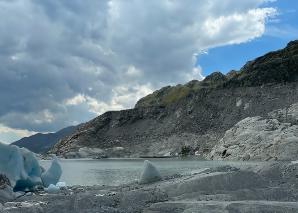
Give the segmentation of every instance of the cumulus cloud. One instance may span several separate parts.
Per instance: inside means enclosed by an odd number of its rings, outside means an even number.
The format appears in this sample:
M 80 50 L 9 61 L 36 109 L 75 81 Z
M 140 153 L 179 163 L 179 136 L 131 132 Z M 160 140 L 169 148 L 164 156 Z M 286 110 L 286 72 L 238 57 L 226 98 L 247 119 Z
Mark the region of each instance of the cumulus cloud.
M 87 105 L 89 109 L 89 112 L 99 115 L 109 110 L 110 111 L 115 110 L 119 110 L 131 107 L 131 104 L 148 94 L 152 93 L 153 91 L 150 86 L 151 85 L 139 85 L 131 86 L 127 85 L 124 85 L 120 86 L 116 86 L 116 87 L 112 89 L 111 99 L 110 102 L 104 102 L 83 94 L 79 94 L 69 99 L 65 100 L 65 104 L 66 106 L 70 106 Z
M 1 99 L 0 112 L 0 123 L 13 128 L 27 129 L 31 131 L 55 131 L 63 127 L 85 121 L 108 110 L 115 110 L 132 107 L 139 98 L 162 86 L 170 84 L 183 83 L 192 79 L 203 79 L 201 67 L 194 67 L 194 56 L 199 57 L 202 52 L 214 47 L 245 42 L 260 36 L 264 33 L 266 20 L 276 14 L 276 10 L 272 8 L 265 8 L 261 5 L 267 0 L 227 0 L 223 1 L 215 0 L 189 0 L 185 1 L 167 0 L 154 0 L 150 1 L 142 0 L 125 1 L 121 0 L 71 0 L 22 0 L 6 1 L 0 0 L 0 16 L 5 18 L 0 19 L 0 95 Z

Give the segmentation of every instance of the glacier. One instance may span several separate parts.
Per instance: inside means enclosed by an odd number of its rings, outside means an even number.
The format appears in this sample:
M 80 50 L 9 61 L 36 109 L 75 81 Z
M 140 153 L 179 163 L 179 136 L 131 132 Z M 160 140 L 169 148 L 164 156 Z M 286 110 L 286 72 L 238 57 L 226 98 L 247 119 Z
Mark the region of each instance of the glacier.
M 14 191 L 34 190 L 34 187 L 37 186 L 42 185 L 46 187 L 51 183 L 56 184 L 59 180 L 62 174 L 62 170 L 57 158 L 54 159 L 51 166 L 48 170 L 44 172 L 37 159 L 34 153 L 24 148 L 20 148 L 14 145 L 8 145 L 0 143 L 0 173 L 6 176 L 10 181 L 13 187 Z

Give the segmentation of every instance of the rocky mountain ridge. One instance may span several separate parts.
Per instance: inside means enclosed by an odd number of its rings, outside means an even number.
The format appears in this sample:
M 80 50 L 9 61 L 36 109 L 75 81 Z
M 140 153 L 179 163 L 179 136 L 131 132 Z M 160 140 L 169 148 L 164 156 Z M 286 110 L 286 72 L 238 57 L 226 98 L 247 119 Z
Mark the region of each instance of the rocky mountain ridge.
M 33 152 L 40 154 L 43 154 L 47 152 L 61 139 L 73 133 L 77 127 L 75 126 L 71 126 L 62 129 L 54 133 L 46 133 L 48 134 L 38 133 L 29 137 L 25 137 L 19 140 L 12 143 L 12 144 L 20 147 L 24 147 L 28 149 Z
M 81 148 L 98 148 L 100 154 L 104 153 L 108 156 L 115 157 L 133 157 L 153 155 L 160 156 L 177 155 L 185 145 L 198 155 L 208 156 L 213 148 L 224 136 L 226 131 L 245 118 L 258 116 L 267 117 L 269 112 L 287 107 L 298 102 L 298 41 L 292 41 L 284 49 L 272 52 L 247 63 L 238 71 L 232 71 L 226 75 L 216 72 L 207 77 L 202 81 L 192 81 L 184 85 L 178 85 L 174 87 L 165 87 L 145 97 L 138 101 L 135 108 L 127 110 L 108 112 L 82 125 L 70 136 L 65 138 L 55 145 L 51 152 L 67 157 L 76 155 Z
M 137 102 L 136 107 L 141 107 L 161 105 L 167 105 L 175 102 L 184 97 L 193 93 L 197 93 L 205 90 L 217 88 L 218 89 L 224 88 L 247 87 L 261 86 L 267 84 L 271 84 L 295 82 L 298 81 L 297 65 L 298 61 L 298 40 L 289 42 L 287 46 L 284 49 L 267 53 L 263 56 L 259 57 L 252 61 L 247 62 L 239 71 L 232 70 L 225 75 L 219 72 L 214 72 L 208 76 L 202 81 L 193 80 L 184 85 L 178 85 L 173 87 L 169 86 L 162 88 L 147 96 L 141 99 Z

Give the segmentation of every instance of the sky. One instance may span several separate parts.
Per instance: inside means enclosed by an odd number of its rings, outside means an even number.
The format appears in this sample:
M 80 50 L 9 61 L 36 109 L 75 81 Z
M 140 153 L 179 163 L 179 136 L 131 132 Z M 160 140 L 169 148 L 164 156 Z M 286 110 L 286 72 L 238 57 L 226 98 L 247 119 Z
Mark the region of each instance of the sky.
M 282 48 L 291 40 L 298 39 L 298 1 L 292 0 L 179 0 L 71 0 L 0 0 L 0 93 L 0 141 L 8 143 L 39 132 L 54 132 L 64 127 L 85 122 L 107 111 L 132 108 L 138 99 L 166 85 L 183 84 L 193 79 L 201 80 L 214 71 L 225 73 L 233 69 L 238 70 L 247 62 L 267 52 Z

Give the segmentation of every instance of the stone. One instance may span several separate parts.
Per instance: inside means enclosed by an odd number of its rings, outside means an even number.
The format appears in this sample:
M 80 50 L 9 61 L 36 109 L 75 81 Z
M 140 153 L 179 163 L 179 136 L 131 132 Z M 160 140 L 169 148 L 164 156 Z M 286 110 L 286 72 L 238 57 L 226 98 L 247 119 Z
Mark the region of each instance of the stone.
M 0 175 L 0 189 L 6 188 L 6 186 L 11 186 L 11 184 L 9 180 L 5 175 L 1 174 Z
M 294 121 L 298 113 L 298 105 L 295 103 L 288 108 L 288 110 L 284 109 L 268 113 L 268 118 L 259 116 L 246 118 L 237 123 L 234 127 L 226 131 L 225 135 L 206 157 L 216 160 L 292 160 L 296 160 L 298 151 L 298 124 L 294 123 Z M 285 111 L 289 111 L 288 117 L 293 123 L 289 123 L 285 119 Z

